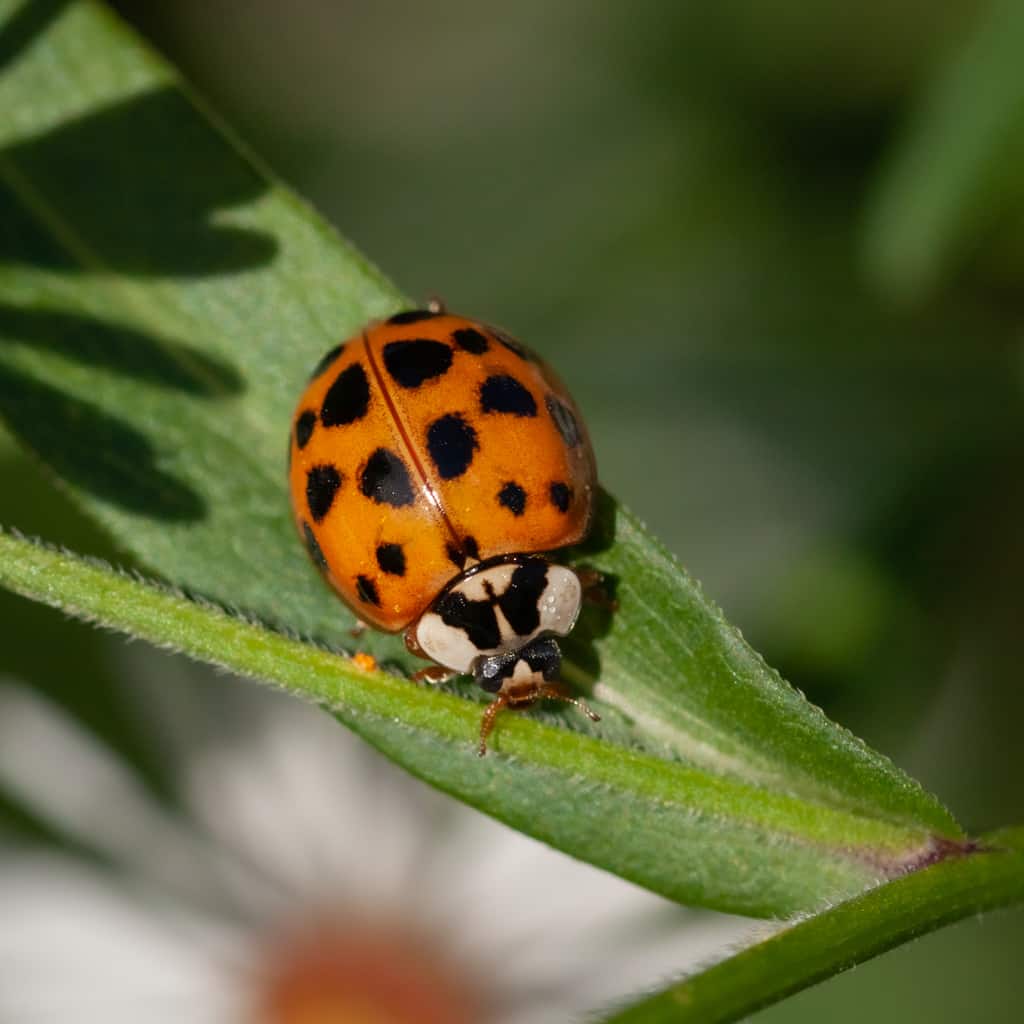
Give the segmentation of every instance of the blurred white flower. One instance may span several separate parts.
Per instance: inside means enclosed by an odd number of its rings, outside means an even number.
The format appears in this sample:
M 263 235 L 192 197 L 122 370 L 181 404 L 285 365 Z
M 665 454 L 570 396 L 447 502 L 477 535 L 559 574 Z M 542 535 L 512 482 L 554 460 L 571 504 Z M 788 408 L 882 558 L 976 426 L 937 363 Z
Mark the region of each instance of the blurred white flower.
M 167 658 L 159 685 L 132 683 L 154 742 L 181 778 L 180 800 L 161 802 L 118 757 L 45 699 L 11 681 L 0 682 L 0 787 L 92 858 L 11 848 L 0 856 L 0 1020 L 19 1022 L 249 1024 L 541 1024 L 573 1020 L 605 1004 L 654 987 L 732 944 L 752 927 L 748 920 L 686 911 L 613 876 L 574 861 L 434 792 L 381 759 L 320 711 L 269 691 L 205 676 L 197 693 L 193 667 Z M 151 677 L 155 659 L 128 651 L 123 656 Z

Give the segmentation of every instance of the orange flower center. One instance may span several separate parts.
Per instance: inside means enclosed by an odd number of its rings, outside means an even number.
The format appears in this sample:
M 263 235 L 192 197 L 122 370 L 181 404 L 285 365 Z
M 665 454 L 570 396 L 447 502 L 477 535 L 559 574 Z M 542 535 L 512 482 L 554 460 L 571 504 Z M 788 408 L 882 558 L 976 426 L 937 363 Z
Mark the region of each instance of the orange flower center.
M 256 1024 L 478 1024 L 487 1018 L 475 979 L 458 972 L 427 945 L 399 932 L 358 928 L 349 931 L 322 925 L 272 945 L 259 976 Z

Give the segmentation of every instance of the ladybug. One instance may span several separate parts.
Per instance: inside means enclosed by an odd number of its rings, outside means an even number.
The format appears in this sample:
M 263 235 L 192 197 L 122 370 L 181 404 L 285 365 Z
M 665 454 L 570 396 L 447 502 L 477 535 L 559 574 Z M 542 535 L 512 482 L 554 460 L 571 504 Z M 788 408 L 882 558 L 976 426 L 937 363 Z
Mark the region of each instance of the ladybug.
M 595 713 L 557 687 L 561 656 L 555 636 L 566 636 L 575 624 L 589 577 L 549 561 L 542 553 L 577 543 L 586 535 L 593 516 L 597 470 L 587 431 L 576 405 L 555 374 L 529 350 L 500 330 L 446 311 L 437 303 L 426 309 L 401 312 L 331 349 L 319 362 L 294 412 L 289 451 L 289 480 L 295 522 L 309 555 L 329 583 L 361 621 L 388 632 L 404 631 L 407 649 L 436 663 L 415 678 L 434 681 L 467 673 L 494 698 L 483 714 L 478 752 L 482 755 L 497 712 L 551 697 L 575 704 L 595 721 Z

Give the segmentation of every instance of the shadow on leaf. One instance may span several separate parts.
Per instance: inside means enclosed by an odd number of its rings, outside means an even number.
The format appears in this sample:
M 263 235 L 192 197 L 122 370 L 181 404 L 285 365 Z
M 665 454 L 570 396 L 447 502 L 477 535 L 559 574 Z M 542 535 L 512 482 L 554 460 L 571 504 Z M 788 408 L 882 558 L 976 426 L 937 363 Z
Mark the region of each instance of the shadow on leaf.
M 201 519 L 206 513 L 206 502 L 197 492 L 157 466 L 153 448 L 142 434 L 94 405 L 68 395 L 11 368 L 0 366 L 0 408 L 12 431 L 48 462 L 61 477 L 104 501 L 153 518 L 176 521 Z
M 239 271 L 270 262 L 278 251 L 278 242 L 267 233 L 212 222 L 220 211 L 253 201 L 265 191 L 265 181 L 242 160 L 224 160 L 224 139 L 197 114 L 186 98 L 169 88 L 147 93 L 71 120 L 35 138 L 0 149 L 0 176 L 7 184 L 0 197 L 0 261 L 61 270 L 111 270 L 130 275 L 198 276 Z
M 610 631 L 614 620 L 618 577 L 608 573 L 602 573 L 600 583 L 591 599 L 585 599 L 577 624 L 570 635 L 561 642 L 567 660 L 575 664 L 591 679 L 601 679 L 601 663 L 596 642 Z M 588 558 L 606 550 L 614 543 L 619 509 L 616 500 L 600 487 L 596 497 L 594 519 L 585 541 L 566 552 L 578 569 L 589 568 Z
M 215 397 L 236 394 L 242 390 L 242 379 L 234 368 L 183 342 L 158 338 L 137 330 L 91 317 L 59 311 L 27 309 L 0 303 L 0 336 L 28 344 L 38 351 L 52 353 L 86 366 L 102 368 L 118 374 L 198 396 Z

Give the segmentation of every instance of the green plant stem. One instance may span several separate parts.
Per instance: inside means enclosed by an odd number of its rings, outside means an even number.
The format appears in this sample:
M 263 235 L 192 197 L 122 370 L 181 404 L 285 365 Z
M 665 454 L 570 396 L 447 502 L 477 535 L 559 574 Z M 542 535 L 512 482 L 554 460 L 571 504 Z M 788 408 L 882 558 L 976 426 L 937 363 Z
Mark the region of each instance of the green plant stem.
M 1024 826 L 984 836 L 974 852 L 952 857 L 890 882 L 800 922 L 686 980 L 605 1019 L 606 1024 L 718 1024 L 738 1020 L 914 938 L 980 912 L 1024 902 Z
M 480 759 L 474 749 L 481 707 L 458 697 L 429 690 L 382 672 L 364 671 L 351 660 L 100 565 L 0 531 L 0 585 L 75 615 L 254 678 L 270 681 L 329 708 L 339 719 L 415 774 L 517 828 L 681 902 L 759 916 L 781 916 L 810 910 L 860 891 L 957 843 L 926 832 L 757 788 L 582 735 L 544 725 L 529 716 L 508 716 L 488 757 Z M 586 799 L 568 802 L 564 796 L 587 781 Z M 609 833 L 611 820 L 621 826 Z

